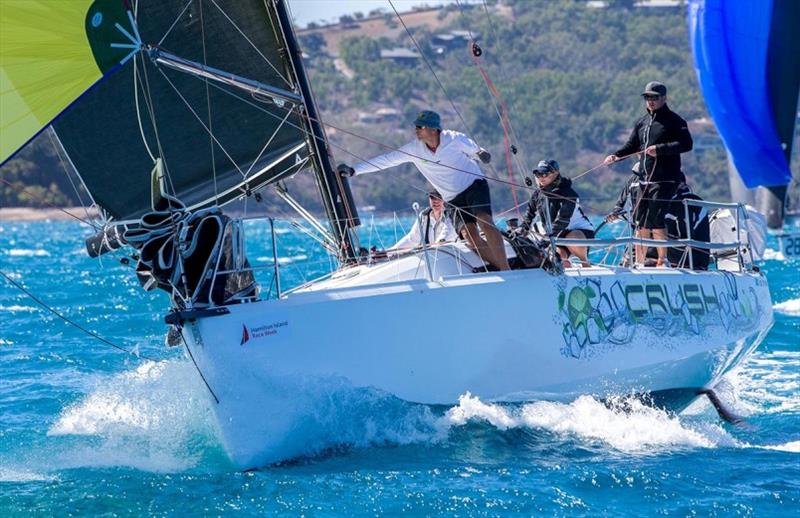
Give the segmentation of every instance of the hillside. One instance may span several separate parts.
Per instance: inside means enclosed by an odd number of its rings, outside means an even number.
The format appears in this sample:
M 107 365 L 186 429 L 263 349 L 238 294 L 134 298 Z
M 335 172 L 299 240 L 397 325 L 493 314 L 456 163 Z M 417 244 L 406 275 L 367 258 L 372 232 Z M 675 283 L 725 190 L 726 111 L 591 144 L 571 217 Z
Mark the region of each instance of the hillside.
M 698 193 L 707 198 L 728 199 L 726 155 L 701 98 L 691 61 L 685 6 L 654 2 L 642 6 L 628 0 L 601 2 L 541 0 L 450 6 L 401 14 L 402 20 L 419 45 L 418 49 L 392 11 L 344 16 L 341 24 L 303 29 L 298 35 L 306 55 L 309 73 L 337 161 L 351 163 L 401 145 L 414 137 L 410 121 L 420 109 L 431 108 L 441 112 L 445 126 L 467 133 L 494 155 L 493 166 L 485 171 L 490 177 L 508 180 L 504 159 L 503 131 L 496 105 L 467 47 L 471 34 L 485 51 L 479 60 L 506 103 L 513 132 L 510 139 L 519 151 L 514 157 L 514 182 L 522 184 L 522 176 L 541 158 L 557 158 L 568 177 L 590 169 L 623 143 L 634 121 L 644 110 L 639 94 L 647 80 L 660 80 L 668 85 L 670 106 L 690 122 L 696 150 L 683 156 L 685 172 Z M 40 205 L 39 197 L 57 205 L 78 205 L 78 197 L 46 135 L 0 171 L 2 177 L 16 186 L 0 185 L 0 206 Z M 352 183 L 357 203 L 387 211 L 407 209 L 425 187 L 424 179 L 409 166 L 355 179 Z M 600 168 L 577 181 L 576 186 L 590 208 L 605 211 L 626 179 L 627 163 L 610 168 Z M 292 181 L 293 195 L 315 208 L 316 187 L 308 174 Z M 495 182 L 492 193 L 497 210 L 513 205 L 510 187 Z M 38 196 L 18 193 L 23 184 Z

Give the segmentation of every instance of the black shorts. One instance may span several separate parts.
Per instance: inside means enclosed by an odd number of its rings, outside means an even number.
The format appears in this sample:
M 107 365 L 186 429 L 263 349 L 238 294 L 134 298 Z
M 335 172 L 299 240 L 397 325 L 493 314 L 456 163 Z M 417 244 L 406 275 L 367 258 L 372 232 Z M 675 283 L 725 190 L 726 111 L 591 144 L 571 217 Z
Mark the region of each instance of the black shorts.
M 488 183 L 486 179 L 477 179 L 470 186 L 447 203 L 457 230 L 464 224 L 475 223 L 477 213 L 486 213 L 491 219 L 492 215 L 490 193 Z
M 661 182 L 647 185 L 643 190 L 642 194 L 635 204 L 635 210 L 633 215 L 634 223 L 637 227 L 647 229 L 661 229 L 665 228 L 664 216 L 669 210 L 671 204 L 670 201 L 675 194 L 677 187 L 677 183 L 673 182 Z

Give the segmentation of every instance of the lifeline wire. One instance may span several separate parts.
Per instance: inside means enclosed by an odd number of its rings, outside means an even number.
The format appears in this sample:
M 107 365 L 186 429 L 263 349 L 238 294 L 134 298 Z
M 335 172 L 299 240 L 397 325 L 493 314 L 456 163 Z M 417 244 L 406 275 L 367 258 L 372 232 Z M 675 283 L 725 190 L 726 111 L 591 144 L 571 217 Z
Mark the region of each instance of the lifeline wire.
M 55 309 L 40 299 L 19 283 L 14 280 L 1 270 L 0 275 L 9 283 L 21 291 L 38 304 L 49 312 L 72 326 L 106 344 L 123 352 L 133 355 L 146 360 L 155 362 L 159 361 L 139 353 L 135 353 L 106 339 L 65 316 Z

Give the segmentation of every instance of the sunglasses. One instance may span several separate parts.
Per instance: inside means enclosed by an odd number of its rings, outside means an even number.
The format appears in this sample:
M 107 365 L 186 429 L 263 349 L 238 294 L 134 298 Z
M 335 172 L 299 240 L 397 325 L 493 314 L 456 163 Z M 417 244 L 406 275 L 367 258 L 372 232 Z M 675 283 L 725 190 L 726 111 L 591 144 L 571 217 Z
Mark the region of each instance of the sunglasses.
M 649 101 L 653 100 L 652 101 L 658 100 L 662 97 L 659 95 L 643 95 L 644 100 Z
M 553 173 L 553 171 L 549 171 L 547 172 L 535 172 L 534 175 L 535 176 L 540 178 L 549 176 L 549 175 Z

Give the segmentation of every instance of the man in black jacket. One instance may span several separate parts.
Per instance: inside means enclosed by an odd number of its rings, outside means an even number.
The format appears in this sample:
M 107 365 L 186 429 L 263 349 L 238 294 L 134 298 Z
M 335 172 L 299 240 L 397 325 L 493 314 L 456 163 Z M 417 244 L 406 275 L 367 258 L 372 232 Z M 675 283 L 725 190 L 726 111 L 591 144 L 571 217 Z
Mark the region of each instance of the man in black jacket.
M 538 217 L 546 229 L 548 221 L 551 227 L 547 237 L 552 237 L 572 239 L 593 239 L 595 235 L 594 227 L 581 208 L 577 192 L 572 188 L 570 179 L 560 175 L 559 164 L 554 160 L 541 160 L 533 172 L 539 188 L 532 193 L 522 227 L 522 232 L 527 233 L 531 228 L 534 219 Z M 590 266 L 587 255 L 588 247 L 572 245 L 568 246 L 558 246 L 558 251 L 562 260 L 566 261 L 570 255 L 575 255 L 581 262 L 583 266 Z
M 681 163 L 680 154 L 692 150 L 693 143 L 686 121 L 667 107 L 667 87 L 661 83 L 653 81 L 647 84 L 642 95 L 646 104 L 647 113 L 637 121 L 627 142 L 619 149 L 605 159 L 604 163 L 608 165 L 637 153 L 643 178 L 641 196 L 634 208 L 633 215 L 637 230 L 637 237 L 648 239 L 667 239 L 667 234 L 664 219 L 664 214 L 681 178 Z M 658 257 L 657 266 L 668 266 L 665 247 L 658 247 Z M 643 264 L 647 247 L 636 245 L 636 261 Z

